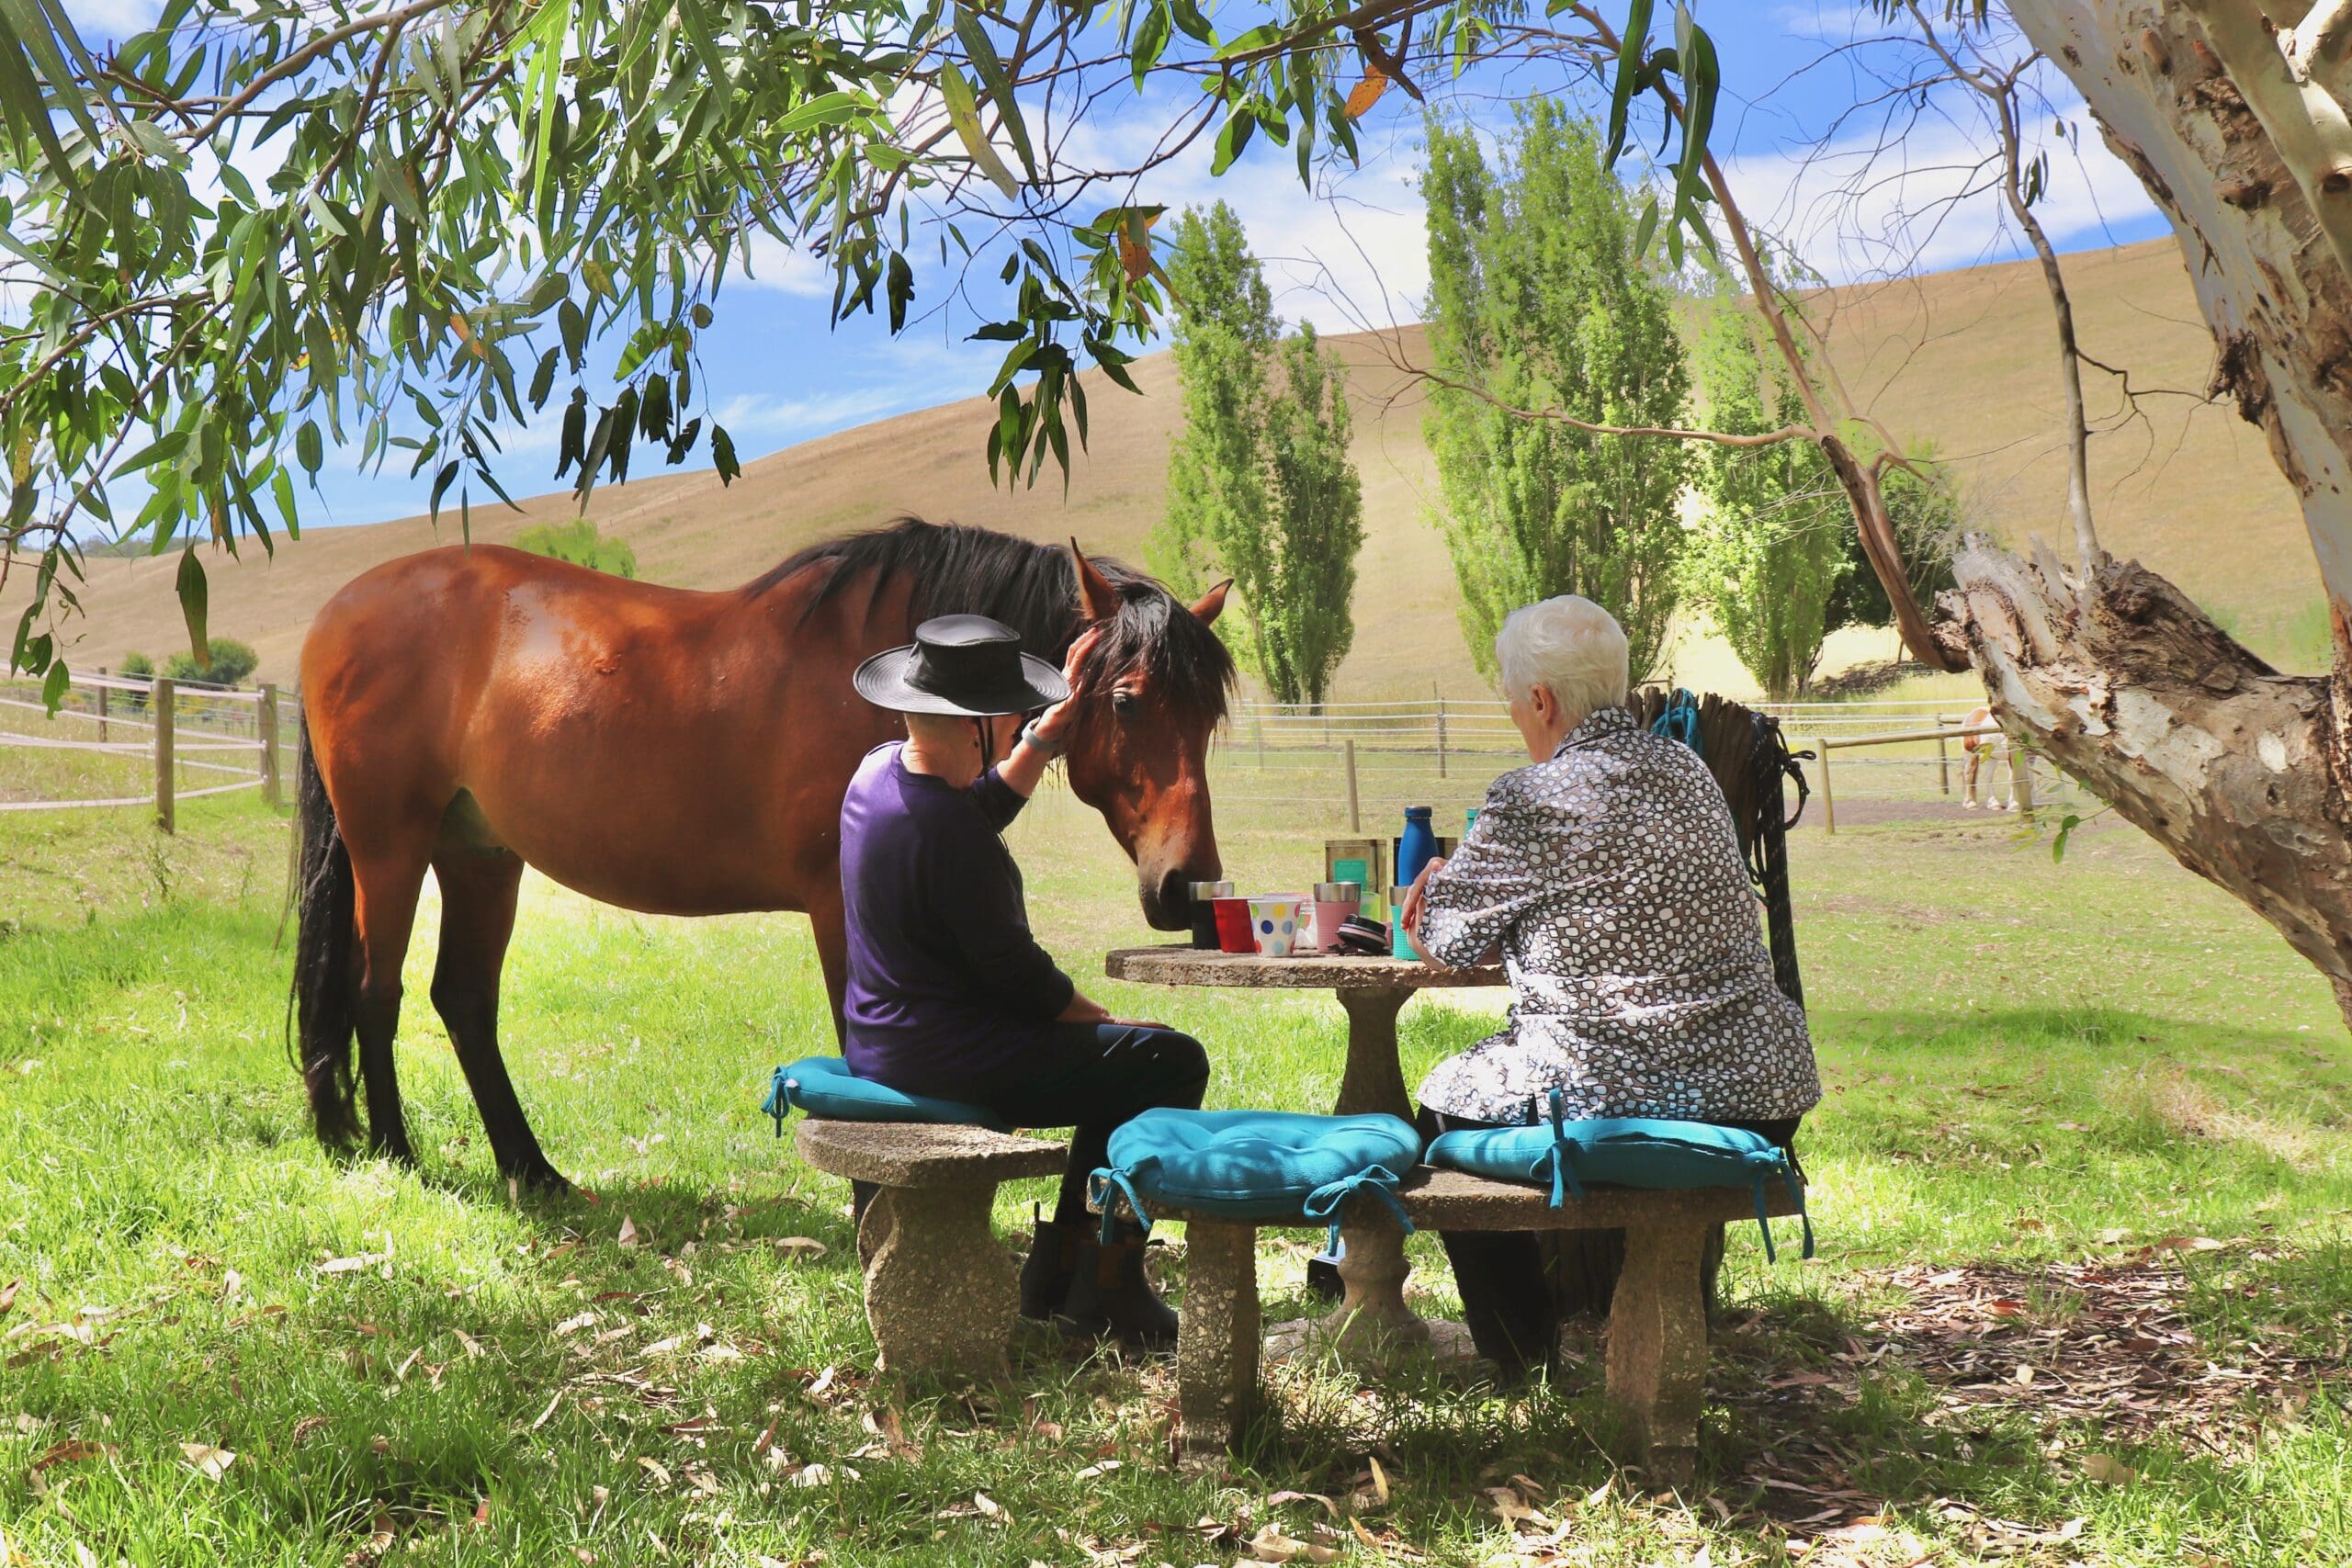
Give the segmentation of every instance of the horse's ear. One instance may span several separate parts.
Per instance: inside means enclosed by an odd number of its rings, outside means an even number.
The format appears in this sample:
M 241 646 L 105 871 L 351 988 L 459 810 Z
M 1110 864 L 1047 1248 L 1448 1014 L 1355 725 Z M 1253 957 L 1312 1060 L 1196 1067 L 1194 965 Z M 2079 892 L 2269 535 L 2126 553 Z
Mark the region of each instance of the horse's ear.
M 1191 606 L 1192 612 L 1204 624 L 1214 624 L 1224 606 L 1227 596 L 1234 580 L 1229 577 L 1214 586 Z
M 1080 604 L 1088 623 L 1097 623 L 1112 619 L 1119 610 L 1119 595 L 1115 586 L 1088 559 L 1073 536 L 1069 545 L 1076 573 Z

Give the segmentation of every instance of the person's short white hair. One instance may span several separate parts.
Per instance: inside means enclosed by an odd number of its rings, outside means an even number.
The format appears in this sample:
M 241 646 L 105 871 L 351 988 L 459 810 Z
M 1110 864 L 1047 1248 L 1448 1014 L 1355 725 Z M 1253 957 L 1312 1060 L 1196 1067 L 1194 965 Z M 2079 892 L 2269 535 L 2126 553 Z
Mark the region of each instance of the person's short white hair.
M 1538 684 L 1551 690 L 1569 716 L 1578 720 L 1605 707 L 1622 705 L 1626 699 L 1629 683 L 1629 654 L 1626 636 L 1614 617 L 1594 602 L 1577 595 L 1560 595 L 1516 609 L 1506 619 L 1496 638 L 1496 653 L 1507 696 L 1523 698 Z

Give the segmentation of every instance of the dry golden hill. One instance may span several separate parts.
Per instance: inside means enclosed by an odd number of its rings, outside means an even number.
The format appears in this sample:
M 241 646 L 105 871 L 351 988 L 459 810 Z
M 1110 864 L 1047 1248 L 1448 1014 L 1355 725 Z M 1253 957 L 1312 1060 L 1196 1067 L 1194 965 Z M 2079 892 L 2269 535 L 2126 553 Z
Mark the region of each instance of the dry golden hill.
M 1134 367 L 1145 397 L 1091 387 L 1092 440 L 1064 496 L 1050 481 L 1031 491 L 991 490 L 980 456 L 991 405 L 974 398 L 824 437 L 751 463 L 730 489 L 708 473 L 657 473 L 597 491 L 588 514 L 635 547 L 644 577 L 682 586 L 721 587 L 749 579 L 810 539 L 909 513 L 980 524 L 1136 558 L 1161 505 L 1167 446 L 1179 412 L 1171 361 L 1163 354 Z M 2066 259 L 2086 351 L 2131 371 L 2140 412 L 2130 418 L 2114 384 L 2092 371 L 2091 400 L 2109 429 L 2095 446 L 2095 494 L 2104 542 L 2167 573 L 2267 653 L 2303 661 L 2321 641 L 2316 576 L 2290 493 L 2254 428 L 2200 399 L 2213 355 L 2174 243 L 2161 240 Z M 1929 439 L 1958 466 L 1979 521 L 2012 542 L 2033 531 L 2064 538 L 2064 482 L 2047 303 L 2032 269 L 2012 263 L 1843 290 L 1815 301 L 1844 383 L 1903 439 Z M 1419 433 L 1423 398 L 1394 361 L 1422 361 L 1420 332 L 1333 339 L 1351 365 L 1368 538 L 1360 566 L 1355 649 L 1339 678 L 1339 699 L 1482 692 L 1455 626 L 1453 580 L 1441 540 L 1422 517 L 1434 480 Z M 424 519 L 315 530 L 275 557 L 211 563 L 211 629 L 258 648 L 264 678 L 290 679 L 309 615 L 340 584 L 378 561 L 458 537 L 453 513 L 436 533 Z M 161 656 L 184 639 L 165 559 L 92 559 L 72 658 L 78 669 L 110 663 L 133 648 Z M 529 500 L 521 513 L 476 508 L 475 536 L 503 541 L 531 522 L 570 515 L 569 495 Z M 1722 661 L 1693 655 L 1715 677 Z

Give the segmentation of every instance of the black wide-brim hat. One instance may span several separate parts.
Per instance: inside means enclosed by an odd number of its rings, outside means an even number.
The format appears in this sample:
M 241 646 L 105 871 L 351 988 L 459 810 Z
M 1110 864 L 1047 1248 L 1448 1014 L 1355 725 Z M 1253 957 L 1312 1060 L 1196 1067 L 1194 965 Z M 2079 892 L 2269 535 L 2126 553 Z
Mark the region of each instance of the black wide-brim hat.
M 954 615 L 929 619 L 917 626 L 913 644 L 876 654 L 858 666 L 852 682 L 859 694 L 879 706 L 894 711 L 979 716 L 1023 714 L 1062 701 L 1070 694 L 1066 681 L 1051 664 L 1021 650 L 1018 634 L 1000 622 L 978 615 Z

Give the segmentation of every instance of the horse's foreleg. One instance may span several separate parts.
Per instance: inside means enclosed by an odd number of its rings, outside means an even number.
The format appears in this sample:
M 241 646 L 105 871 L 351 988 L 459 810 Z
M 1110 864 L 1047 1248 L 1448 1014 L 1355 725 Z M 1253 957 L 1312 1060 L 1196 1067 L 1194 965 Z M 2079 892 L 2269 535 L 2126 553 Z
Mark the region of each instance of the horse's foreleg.
M 836 879 L 809 893 L 808 911 L 830 1001 L 837 1045 L 846 1037 L 843 1011 L 846 985 L 846 953 L 845 919 L 842 895 Z
M 357 972 L 354 1010 L 361 1080 L 367 1098 L 370 1151 L 409 1166 L 416 1163 L 404 1122 L 398 1088 L 394 1046 L 402 992 L 401 978 L 427 860 L 424 852 L 383 852 L 370 845 L 366 852 L 347 838 L 355 885 L 354 912 Z
M 514 924 L 523 862 L 510 852 L 453 847 L 445 841 L 433 860 L 444 903 L 441 940 L 431 990 L 433 1004 L 444 1021 L 482 1120 L 500 1174 L 540 1190 L 564 1191 L 570 1185 L 546 1158 L 530 1128 L 503 1061 L 496 1036 L 500 978 Z

